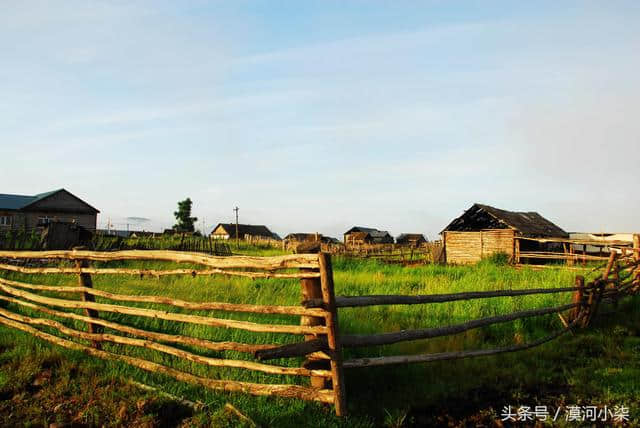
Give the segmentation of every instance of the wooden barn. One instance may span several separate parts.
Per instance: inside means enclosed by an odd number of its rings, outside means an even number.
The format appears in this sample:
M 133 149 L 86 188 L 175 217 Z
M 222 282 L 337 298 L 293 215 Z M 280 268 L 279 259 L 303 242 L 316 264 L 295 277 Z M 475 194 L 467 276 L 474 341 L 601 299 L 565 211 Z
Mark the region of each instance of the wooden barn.
M 345 245 L 377 244 L 394 244 L 394 238 L 386 231 L 382 231 L 377 229 L 371 228 L 354 226 L 346 232 L 344 234 L 344 241 Z
M 425 235 L 414 233 L 404 233 L 399 235 L 396 239 L 396 243 L 400 245 L 406 245 L 414 247 L 417 247 L 428 242 L 424 236 Z
M 52 191 L 31 196 L 10 194 L 0 194 L 0 230 L 7 229 L 26 229 L 43 228 L 51 222 L 74 223 L 88 230 L 96 231 L 98 210 L 76 196 L 64 189 L 59 189 Z
M 569 238 L 568 233 L 536 212 L 512 212 L 476 203 L 459 217 L 455 219 L 441 232 L 444 244 L 446 262 L 458 264 L 472 263 L 479 262 L 482 258 L 498 252 L 506 253 L 512 259 L 520 242 L 514 238 L 521 236 L 535 238 Z M 525 245 L 538 245 L 535 241 Z M 527 250 L 535 250 L 539 248 L 527 248 Z

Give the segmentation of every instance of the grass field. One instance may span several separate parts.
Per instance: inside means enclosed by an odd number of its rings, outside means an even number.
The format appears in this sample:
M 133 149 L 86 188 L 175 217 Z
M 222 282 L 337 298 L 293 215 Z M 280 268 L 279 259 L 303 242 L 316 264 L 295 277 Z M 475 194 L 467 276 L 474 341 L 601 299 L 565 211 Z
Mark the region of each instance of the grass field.
M 229 402 L 260 426 L 393 426 L 448 423 L 461 424 L 495 420 L 503 405 L 564 405 L 579 401 L 589 404 L 624 404 L 631 407 L 633 417 L 637 417 L 640 392 L 639 322 L 638 300 L 621 303 L 619 314 L 601 318 L 590 331 L 565 336 L 541 347 L 519 353 L 465 360 L 382 368 L 354 369 L 346 373 L 349 418 L 337 419 L 330 407 L 316 403 L 215 392 L 128 367 L 123 364 L 94 360 L 81 354 L 51 346 L 25 334 L 0 326 L 0 425 L 30 424 L 36 426 L 57 421 L 101 425 L 161 425 L 232 426 L 244 424 L 238 417 L 222 409 Z M 353 259 L 334 260 L 336 295 L 455 293 L 468 291 L 572 286 L 576 272 L 559 269 L 537 271 L 526 269 L 519 270 L 487 260 L 476 266 L 447 266 L 429 265 L 409 268 Z M 414 306 L 386 306 L 340 310 L 339 319 L 342 333 L 369 333 L 447 325 L 477 318 L 566 303 L 572 298 L 569 293 L 477 300 Z M 301 288 L 296 280 L 255 280 L 214 277 L 166 277 L 159 279 L 116 276 L 96 276 L 93 283 L 97 289 L 128 294 L 173 296 L 184 300 L 274 304 L 299 304 Z M 562 327 L 557 317 L 553 315 L 487 327 L 448 337 L 373 348 L 347 350 L 346 357 L 408 354 L 482 348 L 530 341 Z M 260 334 L 103 313 L 101 317 L 142 328 L 211 339 L 258 343 L 288 343 L 294 338 L 276 334 Z M 204 376 L 273 383 L 302 383 L 306 380 L 230 369 L 203 367 L 145 349 L 127 348 L 126 353 Z M 198 412 L 125 383 L 130 378 L 180 397 L 207 404 L 207 408 Z M 74 283 L 73 277 L 11 275 L 7 278 L 45 284 Z M 234 314 L 233 319 L 298 323 L 294 316 Z M 251 359 L 249 355 L 231 352 L 209 352 L 204 355 Z M 277 364 L 298 366 L 301 360 L 279 360 Z M 136 304 L 141 307 L 167 309 L 162 305 Z M 229 318 L 227 313 L 195 312 Z M 20 312 L 34 317 L 40 314 L 20 308 Z M 107 343 L 105 350 L 124 349 Z M 83 324 L 63 321 L 83 330 Z

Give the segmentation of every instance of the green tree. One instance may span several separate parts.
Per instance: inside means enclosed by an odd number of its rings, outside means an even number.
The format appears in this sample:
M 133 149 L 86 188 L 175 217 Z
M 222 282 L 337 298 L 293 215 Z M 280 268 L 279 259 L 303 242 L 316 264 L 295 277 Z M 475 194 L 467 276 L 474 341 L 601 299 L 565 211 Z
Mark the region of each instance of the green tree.
M 177 223 L 173 226 L 174 230 L 181 232 L 194 232 L 194 225 L 197 221 L 197 217 L 191 217 L 192 203 L 191 198 L 186 199 L 178 202 L 178 210 L 174 213 Z

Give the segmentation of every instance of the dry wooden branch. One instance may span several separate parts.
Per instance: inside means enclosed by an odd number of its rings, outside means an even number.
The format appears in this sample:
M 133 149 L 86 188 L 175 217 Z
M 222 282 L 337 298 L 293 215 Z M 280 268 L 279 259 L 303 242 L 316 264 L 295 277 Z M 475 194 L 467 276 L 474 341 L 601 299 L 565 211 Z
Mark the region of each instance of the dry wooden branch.
M 552 308 L 547 308 L 517 312 L 510 314 L 479 319 L 451 326 L 377 334 L 373 335 L 341 335 L 340 340 L 343 347 L 349 347 L 372 346 L 390 344 L 405 341 L 415 340 L 457 334 L 472 329 L 488 325 L 512 321 L 518 319 L 549 314 L 557 313 L 577 307 L 576 303 Z M 328 348 L 327 339 L 323 337 L 315 340 L 302 343 L 284 345 L 279 347 L 266 350 L 261 350 L 255 353 L 256 357 L 261 360 L 267 360 L 277 358 L 297 357 L 312 352 L 322 350 L 326 352 Z
M 117 305 L 86 302 L 74 301 L 45 297 L 30 293 L 10 287 L 0 280 L 0 289 L 11 295 L 24 298 L 31 301 L 58 307 L 81 309 L 92 309 L 101 311 L 175 321 L 226 328 L 233 328 L 256 332 L 263 332 L 297 334 L 326 334 L 326 326 L 305 326 L 270 324 L 262 324 L 245 321 L 232 320 L 185 314 L 142 308 L 134 308 Z
M 519 351 L 532 348 L 541 345 L 554 339 L 571 330 L 577 323 L 580 318 L 571 323 L 568 327 L 536 341 L 521 345 L 513 345 L 508 347 L 493 349 L 469 351 L 448 352 L 433 354 L 396 356 L 367 358 L 360 358 L 348 360 L 343 363 L 344 368 L 356 368 L 400 364 L 418 363 L 458 359 L 485 356 Z
M 253 279 L 266 278 L 291 278 L 295 279 L 310 278 L 319 278 L 319 272 L 291 273 L 274 273 L 258 272 L 238 271 L 218 269 L 206 269 L 202 270 L 190 269 L 157 270 L 149 269 L 117 268 L 82 268 L 42 267 L 24 267 L 7 264 L 0 264 L 0 269 L 28 274 L 75 274 L 82 273 L 104 275 L 124 274 L 128 275 L 160 277 L 170 275 L 189 275 L 193 276 L 212 275 L 221 275 L 245 277 Z
M 54 316 L 62 318 L 71 319 L 84 322 L 90 322 L 118 331 L 137 336 L 169 343 L 177 343 L 185 345 L 195 346 L 214 351 L 226 351 L 228 350 L 240 352 L 251 353 L 262 350 L 278 348 L 278 345 L 258 344 L 248 344 L 233 342 L 215 342 L 194 337 L 153 332 L 123 325 L 102 319 L 94 319 L 73 313 L 62 312 L 11 297 L 0 295 L 0 300 L 27 307 L 34 310 Z
M 248 424 L 252 427 L 257 427 L 256 423 L 250 418 L 241 412 L 235 407 L 231 404 L 230 403 L 226 403 L 224 407 L 227 411 L 231 413 L 237 417 L 242 421 Z
M 99 357 L 104 359 L 122 361 L 138 368 L 154 373 L 159 373 L 176 378 L 181 381 L 192 383 L 213 389 L 222 390 L 230 392 L 242 392 L 257 395 L 280 396 L 329 403 L 333 403 L 334 397 L 333 390 L 316 390 L 312 388 L 295 385 L 272 385 L 226 380 L 217 380 L 200 377 L 187 373 L 156 363 L 136 358 L 95 349 L 43 332 L 28 325 L 5 318 L 0 316 L 0 323 L 29 333 L 39 338 L 60 346 L 83 352 L 89 355 Z
M 560 312 L 571 309 L 578 305 L 572 303 L 557 307 L 537 309 L 533 310 L 521 311 L 509 314 L 478 319 L 455 325 L 442 327 L 414 330 L 406 330 L 398 332 L 385 333 L 370 335 L 346 335 L 341 337 L 341 342 L 344 347 L 354 347 L 384 345 L 407 341 L 423 339 L 456 334 L 484 326 L 512 321 L 519 319 L 543 315 Z
M 39 318 L 34 318 L 0 309 L 0 316 L 24 323 L 34 325 L 47 326 L 56 329 L 63 334 L 69 336 L 94 342 L 108 342 L 150 349 L 193 362 L 216 367 L 238 368 L 280 375 L 315 376 L 331 377 L 331 372 L 326 370 L 308 370 L 303 368 L 275 366 L 247 361 L 222 359 L 206 357 L 148 340 L 128 338 L 116 335 L 101 333 L 87 333 L 70 328 L 54 320 Z
M 574 254 L 568 253 L 539 252 L 521 252 L 520 255 L 521 259 L 525 258 L 534 259 L 546 259 L 569 260 L 574 260 L 578 257 Z M 600 260 L 605 260 L 608 258 L 602 256 L 584 255 L 580 255 L 579 258 L 585 260 L 593 261 Z
M 629 245 L 629 241 L 608 241 L 596 239 L 579 239 L 557 238 L 539 238 L 531 237 L 519 236 L 514 239 L 521 240 L 533 241 L 543 243 L 562 243 L 582 245 L 587 245 L 608 247 L 613 246 L 625 246 Z M 632 248 L 628 248 L 629 250 Z
M 0 283 L 12 286 L 34 290 L 68 293 L 84 293 L 105 298 L 112 300 L 123 301 L 163 304 L 194 310 L 217 310 L 226 311 L 271 314 L 304 315 L 308 316 L 325 317 L 327 312 L 321 309 L 308 309 L 296 306 L 259 305 L 213 302 L 202 303 L 186 301 L 164 297 L 156 296 L 124 295 L 93 289 L 86 289 L 81 287 L 63 286 L 51 286 L 32 284 L 22 282 L 7 280 L 0 278 Z
M 343 297 L 336 297 L 336 307 L 340 308 L 345 307 L 358 307 L 378 305 L 407 305 L 433 303 L 442 303 L 463 300 L 513 296 L 521 296 L 537 294 L 547 294 L 569 292 L 574 292 L 580 289 L 577 287 L 565 287 L 561 288 L 546 288 L 515 290 L 504 290 L 473 292 L 468 292 L 448 294 L 414 295 L 416 296 L 400 295 L 378 295 Z M 322 307 L 322 299 L 312 299 L 301 302 L 302 305 L 309 308 L 315 308 Z
M 21 259 L 62 259 L 75 260 L 80 259 L 96 261 L 134 260 L 145 261 L 166 261 L 180 263 L 191 263 L 220 269 L 241 268 L 251 268 L 269 270 L 296 268 L 319 268 L 318 256 L 311 254 L 303 254 L 268 257 L 235 256 L 225 257 L 219 257 L 198 253 L 191 253 L 161 250 L 133 250 L 109 252 L 85 251 L 73 251 L 0 251 L 0 258 Z
M 128 380 L 127 383 L 131 385 L 135 386 L 140 389 L 154 393 L 165 397 L 198 411 L 206 408 L 208 406 L 206 404 L 199 401 L 195 402 L 173 395 L 154 387 L 138 382 L 132 380 Z
M 584 267 L 576 267 L 564 265 L 531 265 L 518 263 L 512 266 L 516 269 L 522 269 L 524 268 L 534 270 L 556 269 L 569 270 L 583 272 L 588 269 Z

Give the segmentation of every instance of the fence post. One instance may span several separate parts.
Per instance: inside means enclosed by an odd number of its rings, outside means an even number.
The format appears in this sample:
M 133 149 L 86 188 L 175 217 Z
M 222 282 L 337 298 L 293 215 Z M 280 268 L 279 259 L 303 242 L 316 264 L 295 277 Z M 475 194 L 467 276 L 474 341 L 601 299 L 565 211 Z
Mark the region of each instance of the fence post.
M 606 281 L 607 280 L 615 262 L 617 257 L 617 254 L 615 250 L 611 250 L 609 258 L 604 273 L 603 271 L 602 279 Z
M 593 284 L 595 287 L 590 290 L 589 303 L 589 311 L 588 316 L 583 323 L 584 327 L 588 326 L 597 313 L 605 289 L 607 285 L 608 279 L 615 262 L 617 258 L 617 254 L 615 250 L 611 250 L 609 258 L 605 269 L 600 279 L 596 279 Z M 597 296 L 594 294 L 597 293 Z
M 569 243 L 568 245 L 569 255 L 569 259 L 567 259 L 567 265 L 570 266 L 574 266 L 576 260 L 574 260 L 574 249 L 573 244 Z
M 322 298 L 325 305 L 325 309 L 329 312 L 326 318 L 326 325 L 328 328 L 328 345 L 331 352 L 331 360 L 332 388 L 334 392 L 334 403 L 337 416 L 342 416 L 346 415 L 346 403 L 344 377 L 343 373 L 341 345 L 339 338 L 339 330 L 337 309 L 335 303 L 335 296 L 331 258 L 329 254 L 320 252 L 319 257 L 321 277 Z
M 574 292 L 573 299 L 573 303 L 579 304 L 574 310 L 572 319 L 574 320 L 578 318 L 582 309 L 582 304 L 584 293 L 584 283 L 585 281 L 583 276 L 577 275 L 575 279 L 575 286 L 580 288 Z
M 92 288 L 93 287 L 91 275 L 87 273 L 79 273 L 78 279 L 78 283 L 80 287 Z M 94 334 L 102 333 L 102 327 L 96 324 L 88 323 L 88 332 Z M 90 266 L 89 265 L 87 260 L 75 260 L 75 267 L 79 269 Z M 93 309 L 85 309 L 86 316 L 93 318 L 99 318 L 98 312 Z M 95 299 L 93 295 L 86 293 L 82 293 L 82 300 L 85 302 L 95 302 Z M 101 349 L 101 344 L 97 341 L 92 342 L 92 346 L 97 349 Z M 85 249 L 80 247 L 78 248 L 74 248 L 74 250 Z
M 319 299 L 323 298 L 321 282 L 320 278 L 304 278 L 300 280 L 302 292 L 302 300 Z M 325 320 L 321 317 L 301 316 L 300 323 L 301 326 L 312 326 L 323 325 Z M 310 379 L 312 387 L 319 389 L 325 389 L 325 378 L 323 377 L 312 376 Z M 318 250 L 313 244 L 301 249 L 300 253 L 318 253 Z M 322 360 L 317 360 L 310 358 L 304 362 L 303 366 L 310 367 L 322 362 Z M 312 335 L 305 335 L 305 340 L 310 341 L 316 339 L 316 336 Z M 317 272 L 315 269 L 301 269 L 302 272 Z

